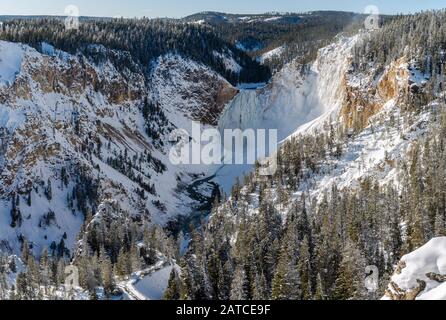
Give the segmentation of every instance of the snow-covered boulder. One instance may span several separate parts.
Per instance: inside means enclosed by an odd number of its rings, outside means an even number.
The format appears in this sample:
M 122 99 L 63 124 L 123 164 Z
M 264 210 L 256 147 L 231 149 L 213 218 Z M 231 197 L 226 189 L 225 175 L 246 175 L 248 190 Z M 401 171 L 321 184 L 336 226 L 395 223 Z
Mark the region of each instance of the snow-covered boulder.
M 383 299 L 390 300 L 446 300 L 446 237 L 439 237 L 431 240 L 427 244 L 402 258 L 393 276 Z

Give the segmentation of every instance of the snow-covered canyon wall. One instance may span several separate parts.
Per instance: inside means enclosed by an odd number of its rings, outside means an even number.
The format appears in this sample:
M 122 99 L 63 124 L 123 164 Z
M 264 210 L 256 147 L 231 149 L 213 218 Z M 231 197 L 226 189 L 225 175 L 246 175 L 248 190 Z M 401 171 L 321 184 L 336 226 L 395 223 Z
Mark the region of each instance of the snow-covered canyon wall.
M 353 37 L 339 37 L 333 44 L 321 49 L 315 62 L 310 65 L 302 65 L 295 61 L 288 64 L 274 76 L 266 86 L 252 90 L 247 89 L 243 90 L 227 105 L 220 118 L 218 124 L 221 133 L 226 129 L 239 129 L 243 130 L 252 129 L 270 129 L 277 130 L 277 137 L 279 142 L 298 132 L 308 132 L 312 127 L 319 128 L 332 119 L 337 119 L 346 95 L 345 79 L 349 66 L 349 59 L 352 47 L 356 43 L 358 36 Z M 240 179 L 254 168 L 252 164 L 235 165 L 233 164 L 211 169 L 216 173 L 216 181 L 225 191 L 229 192 L 236 178 Z M 249 145 L 245 145 L 245 153 L 250 153 Z M 257 149 L 253 152 L 257 154 Z
M 71 251 L 75 246 L 76 238 L 87 216 L 99 219 L 105 211 L 150 223 L 165 224 L 180 215 L 187 215 L 196 201 L 183 189 L 198 176 L 204 174 L 202 167 L 174 166 L 169 160 L 169 134 L 173 129 L 190 127 L 192 120 L 200 120 L 209 125 L 215 123 L 224 105 L 238 92 L 224 78 L 204 65 L 178 55 L 165 55 L 152 63 L 150 75 L 125 52 L 92 45 L 86 49 L 95 59 L 81 53 L 74 55 L 57 50 L 48 45 L 40 52 L 26 45 L 0 41 L 0 250 L 18 252 L 25 238 L 32 245 L 36 254 L 56 243 L 63 243 Z M 203 193 L 210 195 L 212 186 L 203 186 Z
M 243 130 L 248 128 L 257 129 L 277 129 L 279 139 L 283 140 L 294 132 L 301 126 L 310 122 L 327 113 L 334 114 L 340 107 L 344 97 L 344 78 L 347 71 L 350 51 L 358 37 L 349 38 L 341 37 L 337 42 L 320 50 L 316 61 L 310 66 L 303 66 L 295 61 L 288 64 L 276 74 L 268 85 L 258 90 L 242 90 L 225 109 L 219 122 L 219 130 L 239 128 Z
M 402 258 L 393 276 L 383 299 L 388 300 L 446 300 L 446 237 L 439 237 L 431 240 L 427 244 Z

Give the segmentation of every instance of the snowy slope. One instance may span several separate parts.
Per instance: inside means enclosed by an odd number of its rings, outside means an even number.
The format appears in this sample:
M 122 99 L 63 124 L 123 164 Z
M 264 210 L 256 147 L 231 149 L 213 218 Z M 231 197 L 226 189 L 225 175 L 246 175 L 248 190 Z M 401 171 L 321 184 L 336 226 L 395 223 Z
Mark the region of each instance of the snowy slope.
M 311 195 L 320 196 L 334 185 L 340 188 L 356 186 L 366 177 L 374 177 L 384 184 L 390 182 L 399 186 L 400 182 L 398 163 L 408 154 L 414 141 L 426 133 L 430 109 L 438 106 L 434 102 L 425 112 L 421 113 L 410 127 L 402 128 L 393 124 L 391 119 L 397 119 L 401 117 L 400 107 L 402 98 L 410 85 L 422 86 L 422 77 L 416 73 L 405 59 L 401 59 L 389 65 L 378 80 L 371 78 L 368 73 L 363 74 L 351 72 L 350 60 L 352 48 L 362 34 L 351 37 L 339 37 L 337 41 L 319 51 L 316 61 L 307 70 L 295 63 L 290 63 L 277 73 L 269 85 L 257 91 L 243 90 L 226 108 L 219 123 L 220 130 L 228 128 L 254 128 L 277 129 L 280 140 L 286 140 L 327 130 L 327 124 L 339 125 L 352 133 L 352 108 L 357 115 L 364 114 L 368 116 L 362 125 L 359 133 L 350 137 L 343 146 L 343 155 L 339 158 L 329 158 L 322 166 L 321 170 L 301 185 L 296 194 L 297 198 L 302 191 L 311 191 Z M 236 177 L 250 171 L 249 166 L 228 166 L 220 169 L 217 174 L 217 179 L 229 191 L 229 181 L 233 182 Z M 370 91 L 376 91 L 375 97 L 370 95 Z M 362 100 L 358 99 L 363 95 L 367 98 Z M 227 176 L 232 178 L 224 180 Z
M 134 289 L 147 300 L 161 300 L 168 285 L 168 281 L 172 270 L 174 266 L 168 265 L 156 271 L 151 274 L 144 277 L 139 281 L 133 285 Z M 180 267 L 175 266 L 178 272 Z
M 21 46 L 17 44 L 8 43 L 0 40 L 0 86 L 10 85 L 14 80 L 16 76 L 20 71 L 23 56 L 23 52 Z
M 280 141 L 295 132 L 298 127 L 311 121 L 326 113 L 338 110 L 343 98 L 342 81 L 348 67 L 348 54 L 357 38 L 346 38 L 342 37 L 339 41 L 330 46 L 320 50 L 318 58 L 310 68 L 301 65 L 294 61 L 288 64 L 276 74 L 269 85 L 257 91 L 249 90 L 243 90 L 226 108 L 219 122 L 219 129 L 237 128 L 244 129 L 248 128 L 277 129 Z
M 146 76 L 144 70 L 134 63 L 128 53 L 91 45 L 87 50 L 103 58 L 93 62 L 81 54 L 71 55 L 43 44 L 43 54 L 25 45 L 0 42 L 1 101 L 0 108 L 0 240 L 5 240 L 5 250 L 19 251 L 22 237 L 27 238 L 37 254 L 54 242 L 58 244 L 63 238 L 67 248 L 72 251 L 86 211 L 99 216 L 103 206 L 119 207 L 119 211 L 156 223 L 164 224 L 180 215 L 187 215 L 196 201 L 184 190 L 184 186 L 203 173 L 203 168 L 173 166 L 169 160 L 169 132 L 175 128 L 191 128 L 191 120 L 201 120 L 210 125 L 215 122 L 224 105 L 237 91 L 223 78 L 203 65 L 176 55 L 163 56 L 151 66 L 152 73 Z M 167 117 L 167 124 L 157 115 L 147 124 L 141 110 L 145 100 L 158 105 Z M 73 197 L 74 191 L 87 187 L 91 182 L 96 198 L 79 208 L 79 201 Z M 12 219 L 13 203 L 12 198 L 17 199 L 17 207 L 20 211 L 20 220 L 13 226 Z M 159 132 L 159 137 L 148 136 L 146 129 L 148 125 Z M 126 155 L 128 164 L 120 169 L 116 165 Z M 116 64 L 112 61 L 127 61 L 131 68 Z M 202 187 L 203 192 L 211 194 L 212 185 Z M 51 200 L 44 194 L 51 183 Z M 144 199 L 137 194 L 145 188 Z
M 189 129 L 191 120 L 200 121 L 206 124 L 215 125 L 221 113 L 225 103 L 234 97 L 237 92 L 228 82 L 215 72 L 203 65 L 177 55 L 170 54 L 159 57 L 153 64 L 150 78 L 151 82 L 150 95 L 153 101 L 157 101 L 165 112 L 170 121 L 176 128 Z
M 286 65 L 276 74 L 268 85 L 257 90 L 242 90 L 226 107 L 219 121 L 219 129 L 221 133 L 226 129 L 273 129 L 277 130 L 279 141 L 284 140 L 299 131 L 299 127 L 307 129 L 306 124 L 316 122 L 318 127 L 323 125 L 326 121 L 337 116 L 341 107 L 344 97 L 343 80 L 348 67 L 348 58 L 352 47 L 357 40 L 357 37 L 348 38 L 340 37 L 337 42 L 320 50 L 316 61 L 310 66 L 304 66 L 294 61 Z M 252 170 L 252 165 L 229 165 L 218 168 L 216 181 L 228 192 L 236 178 L 242 176 Z
M 439 237 L 431 240 L 427 244 L 402 258 L 398 269 L 391 279 L 391 283 L 384 299 L 399 299 L 403 300 L 407 299 L 426 300 L 446 300 L 446 237 Z
M 145 270 L 138 271 L 132 274 L 129 280 L 118 282 L 118 287 L 123 291 L 125 300 L 162 300 L 164 293 L 167 288 L 170 274 L 174 267 L 179 272 L 181 272 L 180 268 L 174 261 L 168 262 L 166 257 L 159 255 L 159 261 L 154 265 Z
M 428 125 L 430 120 L 429 112 L 423 113 L 414 124 L 406 128 L 391 125 L 391 117 L 397 118 L 401 115 L 394 100 L 390 100 L 379 114 L 370 119 L 373 124 L 364 128 L 361 133 L 349 140 L 344 147 L 343 154 L 339 159 L 331 158 L 323 164 L 319 172 L 300 187 L 299 191 L 310 191 L 310 195 L 321 198 L 324 190 L 329 190 L 334 184 L 341 190 L 347 187 L 359 187 L 360 182 L 369 177 L 375 178 L 382 185 L 389 183 L 398 186 L 403 183 L 399 164 L 409 153 L 414 142 L 418 140 L 420 136 L 427 134 Z

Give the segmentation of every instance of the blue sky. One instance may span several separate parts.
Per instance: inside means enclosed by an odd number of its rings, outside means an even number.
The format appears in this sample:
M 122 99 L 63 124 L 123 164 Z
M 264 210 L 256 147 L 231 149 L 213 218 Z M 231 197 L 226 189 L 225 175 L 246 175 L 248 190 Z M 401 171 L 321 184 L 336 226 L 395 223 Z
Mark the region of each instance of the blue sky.
M 118 16 L 133 17 L 137 16 L 158 17 L 180 17 L 202 11 L 215 11 L 235 13 L 258 13 L 274 11 L 290 11 L 295 12 L 317 10 L 340 10 L 362 12 L 369 5 L 375 5 L 379 8 L 381 13 L 406 13 L 429 9 L 436 9 L 446 7 L 446 2 L 442 0 L 316 0 L 224 0 L 217 1 L 210 0 L 92 0 L 0 0 L 0 15 L 18 14 L 29 15 L 62 15 L 66 6 L 73 4 L 78 6 L 81 15 L 96 16 Z

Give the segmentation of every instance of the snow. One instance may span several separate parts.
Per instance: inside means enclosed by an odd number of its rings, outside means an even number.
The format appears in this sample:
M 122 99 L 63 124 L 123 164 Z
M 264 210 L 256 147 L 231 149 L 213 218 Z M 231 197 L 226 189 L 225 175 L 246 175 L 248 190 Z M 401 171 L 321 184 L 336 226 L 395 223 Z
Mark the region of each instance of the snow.
M 51 44 L 44 42 L 42 42 L 41 47 L 42 53 L 50 56 L 54 56 L 55 54 L 55 48 Z
M 82 227 L 83 220 L 82 216 L 74 214 L 66 205 L 67 194 L 71 189 L 62 190 L 55 184 L 53 184 L 53 198 L 50 203 L 43 195 L 37 194 L 33 191 L 31 196 L 32 198 L 32 207 L 28 207 L 24 204 L 21 208 L 23 219 L 21 227 L 14 229 L 10 227 L 10 214 L 11 206 L 9 202 L 0 202 L 0 211 L 2 214 L 0 217 L 0 231 L 1 239 L 7 241 L 12 248 L 17 249 L 22 245 L 18 239 L 18 235 L 22 234 L 26 236 L 29 242 L 33 244 L 33 249 L 36 254 L 40 254 L 46 246 L 47 249 L 52 241 L 58 244 L 61 240 L 64 233 L 68 233 L 65 242 L 67 248 L 72 249 L 75 243 L 78 230 Z M 56 220 L 48 226 L 40 227 L 39 224 L 43 215 L 49 212 L 50 209 L 56 212 Z
M 274 22 L 282 19 L 282 16 L 271 16 L 266 18 L 265 19 L 263 15 L 257 16 L 253 15 L 255 16 L 247 16 L 239 17 L 238 20 L 245 23 L 264 22 Z
M 206 23 L 206 21 L 202 19 L 203 20 L 198 20 L 191 23 L 195 24 L 202 25 Z
M 446 300 L 446 283 L 443 283 L 436 287 L 432 289 L 431 289 L 425 293 L 421 294 L 421 296 L 419 296 L 417 300 Z
M 284 51 L 285 50 L 285 46 L 281 46 L 266 52 L 259 57 L 258 58 L 257 60 L 261 63 L 263 64 L 268 60 L 272 59 L 273 58 L 280 57 Z
M 129 280 L 118 283 L 118 287 L 122 290 L 127 298 L 131 300 L 162 300 L 165 290 L 167 289 L 171 271 L 174 267 L 180 274 L 181 268 L 173 261 L 168 263 L 165 257 L 160 257 L 160 260 L 153 266 L 145 270 L 143 270 L 133 273 Z
M 313 64 L 310 69 L 304 70 L 302 65 L 294 61 L 288 64 L 274 76 L 270 83 L 256 90 L 251 88 L 242 90 L 226 107 L 219 121 L 219 131 L 222 132 L 226 129 L 239 129 L 243 130 L 250 129 L 273 129 L 277 130 L 279 141 L 285 140 L 292 135 L 300 132 L 309 130 L 308 125 L 314 122 L 316 127 L 322 126 L 325 121 L 337 115 L 342 104 L 343 99 L 342 80 L 348 67 L 348 59 L 350 51 L 357 39 L 356 37 L 349 38 L 341 37 L 337 42 L 320 50 L 317 60 Z M 241 178 L 252 170 L 253 165 L 245 164 L 243 165 L 229 165 L 217 168 L 215 172 L 216 176 L 215 180 L 228 193 L 232 185 L 237 177 Z
M 221 60 L 225 66 L 226 70 L 232 71 L 232 72 L 236 73 L 240 73 L 242 69 L 242 68 L 235 60 L 230 52 L 228 53 L 222 53 L 215 51 L 213 51 L 213 55 Z
M 280 16 L 274 16 L 276 17 L 272 17 L 264 19 L 265 22 L 269 22 L 276 21 L 282 19 L 282 17 Z
M 401 274 L 396 274 L 390 279 L 395 283 L 403 290 L 406 291 L 410 290 L 418 286 L 417 280 L 421 280 L 426 282 L 426 288 L 417 298 L 417 300 L 446 300 L 446 283 L 440 283 L 432 280 L 427 277 L 426 274 L 433 273 L 440 275 L 446 275 L 446 237 L 440 237 L 438 238 L 434 238 L 425 245 L 400 259 L 406 263 L 406 267 L 402 269 Z
M 148 300 L 161 300 L 165 291 L 167 287 L 170 274 L 173 268 L 172 266 L 167 266 L 155 272 L 149 276 L 144 277 L 143 279 L 137 282 L 133 287 Z
M 242 21 L 246 21 L 251 19 L 251 17 L 247 16 L 242 16 L 244 17 L 239 17 L 238 20 Z
M 22 45 L 3 41 L 0 41 L 0 86 L 10 86 L 14 81 L 17 75 L 20 71 L 22 62 L 23 54 L 23 50 Z
M 239 83 L 237 86 L 238 89 L 245 90 L 255 90 L 263 88 L 268 84 L 263 82 L 261 83 Z
M 0 104 L 0 128 L 5 128 L 9 130 L 15 130 L 20 124 L 24 122 L 26 118 L 24 114 L 18 110 L 14 110 L 7 106 L 2 104 Z

